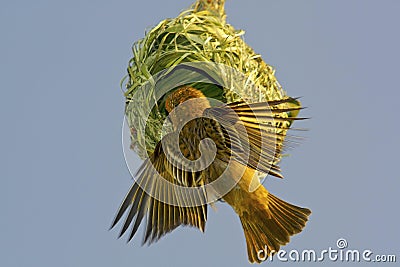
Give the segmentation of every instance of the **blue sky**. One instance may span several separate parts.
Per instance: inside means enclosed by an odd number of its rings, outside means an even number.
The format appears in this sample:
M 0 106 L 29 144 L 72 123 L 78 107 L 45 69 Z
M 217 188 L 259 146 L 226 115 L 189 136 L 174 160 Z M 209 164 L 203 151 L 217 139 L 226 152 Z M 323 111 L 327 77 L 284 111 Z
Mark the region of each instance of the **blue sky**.
M 245 243 L 239 219 L 230 207 L 219 202 L 217 211 L 210 210 L 205 234 L 190 228 L 180 228 L 150 247 L 140 247 L 141 233 L 128 245 L 124 239 L 117 240 L 118 230 L 108 230 L 117 208 L 132 182 L 124 161 L 121 140 L 124 99 L 118 83 L 125 74 L 133 42 L 143 36 L 145 31 L 167 17 L 174 17 L 192 1 L 66 1 L 4 1 L 0 10 L 1 136 L 1 168 L 0 205 L 2 212 L 0 223 L 0 266 L 188 266 L 248 266 Z M 302 96 L 302 103 L 308 107 L 302 114 L 313 118 L 297 125 L 308 128 L 305 141 L 281 162 L 285 180 L 268 178 L 265 185 L 274 194 L 290 202 L 313 209 L 308 226 L 283 249 L 314 249 L 318 251 L 336 246 L 337 238 L 346 238 L 350 249 L 370 249 L 376 254 L 398 254 L 398 211 L 400 179 L 398 170 L 399 128 L 397 121 L 399 96 L 398 83 L 400 37 L 398 33 L 400 3 L 394 0 L 312 1 L 227 1 L 226 10 L 230 24 L 246 31 L 245 39 L 267 62 L 276 68 L 276 76 L 290 96 Z M 327 266 L 337 266 L 342 263 L 326 261 Z

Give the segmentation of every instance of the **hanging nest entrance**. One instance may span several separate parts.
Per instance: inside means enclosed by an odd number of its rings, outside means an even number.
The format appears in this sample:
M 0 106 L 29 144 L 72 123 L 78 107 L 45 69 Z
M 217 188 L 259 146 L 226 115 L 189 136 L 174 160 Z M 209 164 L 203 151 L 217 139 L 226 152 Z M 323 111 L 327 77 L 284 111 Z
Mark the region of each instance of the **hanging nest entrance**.
M 205 96 L 227 103 L 243 100 L 251 103 L 269 100 L 280 100 L 288 97 L 276 79 L 274 68 L 265 63 L 259 54 L 246 44 L 242 38 L 244 31 L 235 29 L 227 23 L 224 8 L 224 0 L 198 0 L 191 8 L 183 12 L 175 18 L 163 20 L 146 34 L 144 38 L 136 42 L 133 46 L 133 57 L 129 60 L 128 74 L 122 82 L 126 87 L 125 95 L 126 99 L 126 116 L 128 125 L 131 130 L 132 147 L 142 159 L 147 158 L 154 150 L 155 146 L 161 139 L 163 132 L 163 124 L 167 114 L 163 102 L 164 96 L 155 99 L 155 95 L 159 95 L 162 88 L 158 82 L 163 81 L 164 75 L 156 81 L 154 77 L 163 72 L 165 76 L 171 76 L 171 69 L 186 63 L 209 62 L 226 66 L 239 72 L 258 88 L 250 94 L 243 88 L 238 87 L 234 90 L 228 86 L 221 85 L 205 82 L 197 82 L 195 87 L 203 92 Z M 301 106 L 298 101 L 294 100 L 282 108 L 291 108 Z M 287 112 L 282 116 L 291 117 L 297 117 L 297 112 Z M 207 73 L 211 76 L 218 75 L 223 78 L 226 73 Z M 290 121 L 278 123 L 286 123 L 286 129 L 290 127 Z M 283 140 L 278 140 L 278 146 L 282 145 Z M 137 93 L 140 87 L 143 93 Z M 285 136 L 286 130 L 281 130 Z

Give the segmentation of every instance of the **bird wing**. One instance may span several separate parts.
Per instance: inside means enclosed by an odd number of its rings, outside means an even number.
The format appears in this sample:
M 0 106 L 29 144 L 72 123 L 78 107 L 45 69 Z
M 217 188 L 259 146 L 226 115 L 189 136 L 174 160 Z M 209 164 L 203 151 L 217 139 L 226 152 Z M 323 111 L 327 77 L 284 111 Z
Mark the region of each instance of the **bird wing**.
M 305 119 L 296 117 L 301 107 L 300 102 L 292 98 L 284 98 L 286 99 L 253 103 L 238 102 L 232 103 L 222 106 L 209 108 L 205 112 L 206 116 L 211 116 L 221 124 L 228 147 L 230 147 L 234 156 L 233 159 L 255 170 L 282 178 L 281 170 L 278 165 L 284 145 L 292 141 L 284 140 L 287 136 L 286 132 L 290 127 L 293 121 Z
M 147 223 L 143 243 L 151 243 L 156 241 L 168 232 L 170 232 L 180 225 L 188 225 L 196 227 L 204 232 L 207 215 L 207 209 L 205 192 L 201 188 L 203 181 L 199 177 L 199 173 L 187 171 L 179 165 L 180 161 L 179 147 L 174 147 L 168 140 L 172 138 L 172 134 L 165 135 L 166 142 L 159 142 L 156 147 L 154 152 L 151 157 L 143 162 L 136 175 L 135 181 L 122 203 L 111 227 L 112 229 L 127 210 L 128 213 L 119 236 L 120 238 L 132 224 L 131 232 L 128 241 L 131 240 L 137 231 L 142 220 L 147 216 Z M 181 149 L 188 150 L 184 145 L 190 142 L 190 135 L 189 139 L 180 137 Z M 183 189 L 190 187 L 199 187 L 198 190 L 188 192 Z

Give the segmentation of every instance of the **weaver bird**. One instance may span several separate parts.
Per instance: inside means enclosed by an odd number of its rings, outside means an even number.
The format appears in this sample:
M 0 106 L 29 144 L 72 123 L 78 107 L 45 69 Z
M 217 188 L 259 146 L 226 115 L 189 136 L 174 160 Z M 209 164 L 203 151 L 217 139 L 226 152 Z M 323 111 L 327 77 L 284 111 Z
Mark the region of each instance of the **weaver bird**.
M 248 104 L 241 102 L 213 106 L 201 91 L 192 87 L 184 86 L 174 91 L 166 98 L 165 107 L 168 112 L 174 131 L 164 136 L 156 146 L 154 152 L 140 167 L 133 185 L 126 196 L 113 222 L 112 227 L 119 221 L 124 213 L 128 213 L 122 228 L 120 236 L 132 225 L 129 240 L 134 236 L 144 217 L 148 218 L 143 243 L 151 243 L 181 225 L 195 226 L 204 232 L 207 216 L 207 206 L 212 194 L 229 204 L 239 216 L 245 235 L 249 262 L 262 262 L 258 255 L 259 251 L 268 248 L 267 253 L 279 251 L 280 246 L 289 242 L 289 238 L 303 229 L 311 211 L 288 203 L 269 193 L 260 182 L 256 173 L 261 172 L 281 177 L 280 170 L 277 164 L 282 148 L 279 141 L 285 137 L 281 130 L 286 130 L 284 124 L 272 122 L 294 120 L 280 115 L 286 112 L 299 111 L 299 107 L 289 109 L 287 104 L 291 102 L 292 98 Z M 218 180 L 223 175 L 223 181 L 209 190 L 205 187 Z M 183 188 L 195 188 L 199 190 L 188 191 L 181 190 Z

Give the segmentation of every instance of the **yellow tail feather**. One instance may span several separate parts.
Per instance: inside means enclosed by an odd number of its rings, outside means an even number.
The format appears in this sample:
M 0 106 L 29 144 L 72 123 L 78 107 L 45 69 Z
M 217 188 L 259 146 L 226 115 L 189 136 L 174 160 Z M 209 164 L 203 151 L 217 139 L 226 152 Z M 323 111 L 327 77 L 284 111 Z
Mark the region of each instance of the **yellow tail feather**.
M 286 245 L 289 241 L 291 236 L 302 231 L 306 223 L 311 212 L 309 209 L 295 206 L 284 201 L 269 193 L 268 194 L 268 200 L 264 200 L 264 203 L 268 203 L 268 205 L 258 205 L 255 203 L 249 207 L 239 215 L 243 228 L 246 240 L 249 261 L 260 263 L 273 253 L 279 251 L 281 245 Z M 262 203 L 261 199 L 257 202 Z M 266 209 L 260 207 L 268 207 Z

